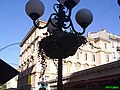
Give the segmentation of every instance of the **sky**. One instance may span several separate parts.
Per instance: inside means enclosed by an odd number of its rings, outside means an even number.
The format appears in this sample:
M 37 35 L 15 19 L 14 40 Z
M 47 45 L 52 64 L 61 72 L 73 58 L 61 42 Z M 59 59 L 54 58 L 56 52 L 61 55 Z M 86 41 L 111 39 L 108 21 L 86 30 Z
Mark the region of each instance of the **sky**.
M 26 14 L 25 10 L 25 6 L 28 0 L 0 0 L 0 7 L 1 11 L 0 16 L 0 53 L 0 58 L 12 66 L 16 68 L 19 66 L 19 61 L 20 49 L 19 44 L 16 44 L 6 48 L 2 50 L 1 49 L 9 45 L 16 43 L 20 43 L 31 28 L 33 25 L 32 21 Z M 80 0 L 79 4 L 73 8 L 72 17 L 71 17 L 73 21 L 74 26 L 77 31 L 81 31 L 82 29 L 76 22 L 74 18 L 76 13 L 79 9 L 85 8 L 89 9 L 93 13 L 93 17 L 94 17 L 93 21 L 86 30 L 85 34 L 83 35 L 87 35 L 88 32 L 96 32 L 101 29 L 105 29 L 109 32 L 115 34 L 120 35 L 120 18 L 119 20 L 120 12 L 120 6 L 118 6 L 117 1 L 118 0 Z M 57 0 L 40 0 L 44 3 L 45 9 L 44 15 L 39 19 L 41 19 L 47 21 L 51 13 L 52 14 L 54 12 L 53 7 L 54 4 L 58 3 Z

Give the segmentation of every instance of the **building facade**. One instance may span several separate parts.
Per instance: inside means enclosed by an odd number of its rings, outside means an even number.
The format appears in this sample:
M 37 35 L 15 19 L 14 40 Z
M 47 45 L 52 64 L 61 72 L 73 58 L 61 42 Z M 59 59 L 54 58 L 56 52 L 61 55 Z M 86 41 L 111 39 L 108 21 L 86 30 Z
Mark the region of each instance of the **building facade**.
M 16 76 L 10 80 L 6 83 L 6 90 L 17 90 L 17 85 L 18 75 Z
M 45 88 L 48 90 L 52 90 L 51 87 L 52 84 L 47 83 L 52 80 L 57 78 L 57 60 L 53 59 L 55 60 L 50 59 L 47 57 L 44 62 L 44 68 L 43 65 L 41 63 L 42 61 L 40 57 L 38 57 L 38 42 L 42 40 L 41 39 L 45 37 L 43 34 L 47 32 L 47 28 L 40 30 L 33 26 L 31 29 L 22 41 L 20 45 L 21 49 L 20 56 L 20 72 L 21 72 L 18 76 L 18 84 L 17 86 L 18 90 L 38 90 L 41 86 L 42 88 L 42 83 L 46 83 L 46 84 Z M 117 36 L 117 39 L 113 39 L 112 36 L 114 34 L 109 33 L 105 30 L 101 30 L 95 33 L 88 33 L 87 40 L 88 42 L 80 47 L 78 49 L 75 55 L 73 56 L 71 56 L 63 60 L 63 77 L 68 76 L 75 72 L 90 68 L 97 66 L 114 61 L 118 59 L 119 58 L 119 54 L 118 49 L 119 49 L 118 44 L 120 43 L 119 38 L 119 36 Z M 47 23 L 43 21 L 40 21 L 37 23 L 43 25 Z M 114 48 L 112 48 L 113 46 L 114 44 Z M 114 55 L 115 57 L 115 58 L 113 57 Z M 45 73 L 44 71 L 45 69 Z M 117 50 L 116 48 L 117 47 Z
M 108 33 L 105 29 L 101 29 L 103 30 L 99 30 L 98 32 L 92 32 L 88 33 L 88 37 L 95 39 L 95 41 L 96 45 L 100 47 L 101 49 L 100 48 L 101 52 L 105 52 L 106 54 L 107 61 L 109 62 L 112 62 L 118 60 L 120 56 L 120 47 L 119 49 L 120 45 L 120 36 L 118 35 L 114 35 L 116 34 Z M 101 61 L 101 64 L 104 64 L 106 61 Z M 102 56 L 106 57 L 104 56 L 105 54 L 103 56 L 102 53 L 100 57 L 103 58 Z M 106 53 L 105 50 L 106 51 L 108 52 Z M 105 60 L 104 58 L 103 60 Z M 99 59 L 98 61 L 100 61 Z

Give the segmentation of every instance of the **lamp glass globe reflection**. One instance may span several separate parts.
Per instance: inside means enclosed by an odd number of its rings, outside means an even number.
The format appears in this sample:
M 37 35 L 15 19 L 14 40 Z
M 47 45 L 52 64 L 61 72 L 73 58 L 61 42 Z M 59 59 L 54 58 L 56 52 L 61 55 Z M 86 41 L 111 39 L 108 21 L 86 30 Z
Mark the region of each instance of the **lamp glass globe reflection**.
M 36 20 L 43 15 L 44 11 L 45 7 L 44 9 L 44 4 L 39 0 L 29 0 L 26 5 L 25 10 L 27 14 L 32 20 Z

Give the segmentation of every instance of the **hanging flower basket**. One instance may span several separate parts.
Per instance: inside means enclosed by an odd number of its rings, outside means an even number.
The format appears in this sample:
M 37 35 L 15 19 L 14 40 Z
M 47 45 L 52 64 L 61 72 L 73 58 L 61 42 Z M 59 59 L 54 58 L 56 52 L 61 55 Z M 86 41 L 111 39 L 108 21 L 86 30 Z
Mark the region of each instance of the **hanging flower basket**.
M 51 58 L 66 58 L 75 54 L 79 46 L 81 46 L 81 45 L 86 43 L 86 38 L 83 36 L 82 36 L 75 34 L 66 32 L 62 32 L 60 33 L 55 35 L 51 35 L 44 38 L 39 42 L 39 51 L 40 53 L 42 49 L 43 49 L 46 55 L 47 56 Z

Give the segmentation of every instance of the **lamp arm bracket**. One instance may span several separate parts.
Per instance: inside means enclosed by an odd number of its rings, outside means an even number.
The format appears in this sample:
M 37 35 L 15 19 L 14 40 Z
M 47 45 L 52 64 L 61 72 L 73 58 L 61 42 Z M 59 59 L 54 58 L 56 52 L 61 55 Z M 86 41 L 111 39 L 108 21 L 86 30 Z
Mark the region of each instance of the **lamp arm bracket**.
M 75 33 L 79 35 L 83 35 L 85 33 L 85 29 L 84 28 L 82 32 L 77 32 L 74 27 L 71 19 L 70 20 L 70 25 L 72 29 Z
M 52 25 L 56 27 L 52 22 L 51 19 L 54 14 L 56 16 L 58 14 L 54 13 L 52 14 L 51 14 L 45 26 L 41 26 L 36 23 L 36 20 L 33 20 L 33 23 L 36 28 L 43 29 L 45 28 L 49 25 L 50 21 Z
M 58 20 L 59 16 L 59 11 L 58 11 L 60 8 L 64 10 L 64 11 L 61 12 L 65 13 L 65 17 L 64 22 L 66 23 L 70 22 L 70 18 L 71 18 L 72 9 L 68 9 L 68 8 L 65 7 L 60 3 L 61 4 L 54 4 L 53 8 L 55 12 L 53 15 L 55 15 L 54 19 L 55 17 L 55 20 Z M 63 24 L 63 26 L 61 26 L 65 29 L 68 29 L 70 26 L 70 23 L 69 24 L 69 25 Z M 58 27 L 57 23 L 56 26 L 51 20 L 51 24 L 55 27 Z M 66 12 L 65 9 L 65 8 L 66 8 Z
M 33 23 L 36 28 L 43 29 L 47 27 L 49 23 L 48 23 L 44 26 L 43 27 L 35 23 L 37 22 L 33 20 Z M 48 19 L 48 21 L 49 21 L 49 20 Z
M 71 26 L 70 21 L 64 21 L 67 23 L 69 22 L 69 25 L 66 25 L 64 22 L 63 28 L 66 29 L 67 29 Z M 66 17 L 67 17 L 67 16 L 66 15 Z
M 61 2 L 59 0 L 56 1 Z
M 73 9 L 67 9 L 68 13 L 68 15 L 66 15 L 66 17 L 65 22 L 69 22 L 71 18 L 72 10 Z M 66 13 L 67 13 L 67 12 L 66 11 Z
M 59 4 L 54 4 L 53 8 L 56 13 L 58 13 L 58 10 L 57 12 L 56 7 L 59 8 Z
M 66 10 L 69 11 L 67 16 L 66 14 L 65 17 L 65 22 L 67 23 L 71 21 L 71 16 L 72 10 L 68 9 Z M 64 24 L 63 28 L 66 29 L 68 29 L 71 25 L 71 23 L 68 23 L 70 24 L 66 26 L 66 24 Z M 67 13 L 66 11 L 65 13 Z

